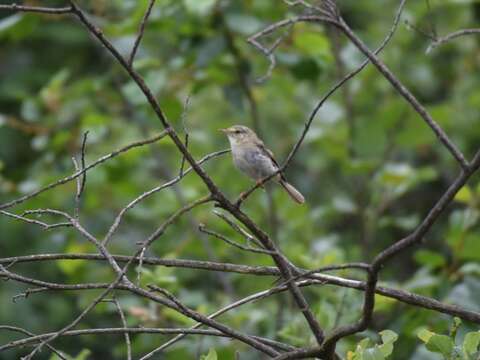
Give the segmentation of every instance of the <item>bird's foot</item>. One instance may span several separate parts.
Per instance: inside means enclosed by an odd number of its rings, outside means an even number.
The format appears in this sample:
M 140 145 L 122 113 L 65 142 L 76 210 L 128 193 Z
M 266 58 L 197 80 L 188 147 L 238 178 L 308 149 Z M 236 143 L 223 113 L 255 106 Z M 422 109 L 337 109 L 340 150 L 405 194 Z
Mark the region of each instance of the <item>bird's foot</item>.
M 256 180 L 256 186 L 262 188 L 264 188 L 264 183 L 263 179 L 259 179 L 261 180 Z

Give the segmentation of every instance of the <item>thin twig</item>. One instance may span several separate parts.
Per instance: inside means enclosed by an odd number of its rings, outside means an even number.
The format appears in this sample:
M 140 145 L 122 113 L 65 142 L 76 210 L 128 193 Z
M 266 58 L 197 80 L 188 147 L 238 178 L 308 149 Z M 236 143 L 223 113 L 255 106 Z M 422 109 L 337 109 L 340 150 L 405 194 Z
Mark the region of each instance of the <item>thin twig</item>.
M 23 333 L 31 337 L 33 337 L 38 336 L 33 333 L 22 328 L 14 326 L 2 325 L 0 325 L 0 330 L 5 330 Z M 64 360 L 68 360 L 66 356 L 63 353 L 52 346 L 48 344 L 46 346 L 53 352 L 61 359 Z M 2 346 L 1 348 L 0 346 L 0 352 L 1 350 Z
M 76 178 L 76 190 L 75 199 L 74 214 L 74 218 L 79 219 L 80 210 L 81 188 L 81 177 Z M 76 172 L 81 171 L 79 164 L 75 157 L 71 157 Z
M 114 297 L 110 300 L 114 305 L 120 317 L 122 325 L 124 329 L 125 330 L 128 328 L 123 310 L 122 309 L 118 300 Z M 126 330 L 124 334 L 127 351 L 127 360 L 131 360 L 132 358 L 131 344 L 129 331 L 128 333 Z
M 214 336 L 229 337 L 218 330 L 191 329 L 173 328 L 147 328 L 143 327 L 135 328 L 123 328 L 109 328 L 89 329 L 73 330 L 65 331 L 61 336 L 71 336 L 111 334 L 168 334 L 194 334 Z M 54 332 L 37 335 L 31 335 L 30 337 L 19 340 L 15 340 L 0 347 L 0 351 L 2 351 L 16 347 L 23 347 L 23 346 L 44 341 L 57 334 Z M 0 330 L 4 327 L 0 326 Z M 65 360 L 65 357 L 61 358 Z
M 41 13 L 50 14 L 67 14 L 72 12 L 72 8 L 70 7 L 52 8 L 46 7 L 26 6 L 20 5 L 13 3 L 15 4 L 5 5 L 0 5 L 0 10 L 7 10 L 25 12 Z
M 325 102 L 339 89 L 348 81 L 354 77 L 364 69 L 369 64 L 370 60 L 366 59 L 362 64 L 339 81 L 322 97 L 310 114 L 304 126 L 302 133 L 290 152 L 286 159 L 278 171 L 265 178 L 258 182 L 248 190 L 245 192 L 243 197 L 237 200 L 236 205 L 240 206 L 243 201 L 266 182 L 275 177 L 287 168 L 303 143 L 314 119 Z M 397 10 L 393 24 L 389 32 L 379 47 L 374 52 L 374 54 L 379 54 L 387 45 L 393 36 L 398 26 L 406 1 L 407 0 L 402 0 Z
M 182 113 L 181 120 L 182 126 L 185 134 L 184 143 L 186 148 L 188 149 L 189 143 L 189 132 L 186 124 L 188 108 L 190 103 L 190 96 L 187 96 L 185 101 L 184 108 Z M 182 156 L 181 164 L 180 168 L 179 177 L 182 177 L 184 172 L 185 160 L 186 162 L 185 156 Z
M 229 311 L 247 303 L 255 302 L 276 293 L 287 290 L 287 286 L 277 286 L 277 287 L 259 292 L 248 296 L 234 302 L 224 307 L 209 315 L 208 317 L 212 319 L 221 315 Z M 159 352 L 163 351 L 170 346 L 184 338 L 188 334 L 180 334 L 175 337 L 152 351 L 138 360 L 146 360 L 150 358 Z M 311 280 L 298 282 L 298 286 L 307 286 L 313 284 L 315 284 L 319 281 Z M 283 350 L 292 351 L 296 349 L 292 346 L 288 346 L 281 349 Z M 189 329 L 196 329 L 202 326 L 202 323 L 198 323 L 193 326 Z
M 85 162 L 86 144 L 89 131 L 85 131 L 82 142 L 81 151 L 81 166 L 80 171 L 84 172 L 83 173 L 81 179 L 81 184 L 78 196 L 80 198 L 85 188 L 86 180 L 86 173 L 84 170 L 86 166 Z
M 128 61 L 128 65 L 131 67 L 133 66 L 133 62 L 138 48 L 142 39 L 147 21 L 150 15 L 156 0 L 150 0 L 149 4 L 141 21 L 136 39 L 129 57 Z
M 0 205 L 0 210 L 8 208 L 17 205 L 26 201 L 44 192 L 53 188 L 71 181 L 82 175 L 86 172 L 98 165 L 117 156 L 134 148 L 143 146 L 149 144 L 153 143 L 163 138 L 168 135 L 168 131 L 164 131 L 159 134 L 151 138 L 144 140 L 137 141 L 129 144 L 108 154 L 103 156 L 84 168 L 84 171 L 78 171 L 71 175 L 56 181 L 42 188 L 25 195 L 19 198 Z
M 274 252 L 267 250 L 258 248 L 254 248 L 249 246 L 245 246 L 229 239 L 221 234 L 218 233 L 213 231 L 206 228 L 204 224 L 199 224 L 198 229 L 202 232 L 206 234 L 214 237 L 242 250 L 257 253 L 270 255 L 274 254 Z
M 44 222 L 38 220 L 30 219 L 26 217 L 16 214 L 11 213 L 3 210 L 0 210 L 0 214 L 2 214 L 6 216 L 8 216 L 17 220 L 23 221 L 27 223 L 32 224 L 38 225 L 42 227 L 46 230 L 48 230 L 60 227 L 70 227 L 73 225 L 69 222 L 57 223 L 52 224 L 48 224 Z
M 116 230 L 120 224 L 122 219 L 126 212 L 148 197 L 154 194 L 179 182 L 182 178 L 194 169 L 191 167 L 185 170 L 181 177 L 180 175 L 161 185 L 154 188 L 142 194 L 133 200 L 122 209 L 116 217 L 114 221 L 108 231 L 102 242 L 105 246 L 109 242 L 113 235 Z M 226 149 L 208 154 L 198 161 L 197 164 L 201 165 L 206 162 L 215 157 L 223 155 L 230 152 L 230 149 Z
M 480 29 L 478 28 L 473 28 L 471 29 L 464 29 L 456 31 L 445 36 L 436 38 L 428 48 L 427 47 L 426 53 L 429 53 L 438 47 L 450 41 L 463 36 L 467 35 L 471 35 L 480 34 Z
M 6 264 L 58 260 L 84 260 L 107 261 L 104 257 L 98 254 L 43 254 L 0 259 L 0 276 L 6 279 L 30 285 L 39 286 L 39 288 L 27 290 L 24 295 L 50 290 L 55 291 L 70 291 L 108 288 L 109 283 L 62 284 L 47 282 L 30 278 L 13 273 L 1 267 L 1 264 Z M 210 271 L 229 272 L 257 276 L 281 276 L 279 269 L 275 267 L 241 265 L 237 264 L 181 259 L 164 259 L 144 257 L 144 264 L 183 268 Z M 457 316 L 467 321 L 480 324 L 480 313 L 468 310 L 456 305 L 444 304 L 434 299 L 403 290 L 390 288 L 382 286 L 378 286 L 375 291 L 376 293 L 413 306 L 429 309 L 453 316 Z M 322 284 L 349 288 L 364 291 L 366 286 L 366 282 L 326 274 L 316 273 L 310 277 Z M 133 257 L 129 256 L 113 255 L 117 262 L 125 263 L 129 261 L 137 264 L 140 260 L 139 256 Z M 114 289 L 129 290 L 127 286 L 119 284 Z M 20 293 L 17 297 L 24 296 Z
M 258 247 L 261 247 L 262 245 L 257 239 L 246 231 L 240 226 L 233 221 L 224 214 L 218 211 L 213 211 L 213 215 L 214 214 L 223 220 L 234 230 L 242 236 L 248 241 L 246 242 L 251 242 L 255 243 Z
M 277 247 L 269 236 L 259 228 L 253 220 L 238 209 L 235 205 L 231 203 L 209 176 L 195 161 L 193 157 L 170 124 L 154 95 L 145 83 L 142 77 L 133 69 L 128 64 L 119 52 L 105 36 L 102 31 L 98 28 L 90 21 L 82 10 L 77 6 L 73 0 L 70 0 L 73 12 L 77 18 L 100 43 L 102 43 L 109 52 L 125 70 L 143 93 L 162 125 L 177 148 L 191 165 L 193 169 L 209 190 L 215 200 L 217 201 L 256 235 L 266 249 L 274 251 L 277 251 L 277 255 L 272 255 L 272 258 L 281 271 L 284 278 L 289 279 L 292 274 L 292 269 L 290 264 L 283 255 L 278 252 Z M 323 331 L 320 326 L 301 291 L 294 283 L 289 283 L 289 289 L 296 303 L 306 320 L 318 343 L 322 343 L 324 338 Z M 312 17 L 310 21 L 316 21 Z
M 353 32 L 345 21 L 341 18 L 341 29 L 343 32 L 362 53 L 369 58 L 372 63 L 378 70 L 391 84 L 394 88 L 411 106 L 422 118 L 432 130 L 440 141 L 448 150 L 457 161 L 461 167 L 465 170 L 469 168 L 469 164 L 462 153 L 443 130 L 431 116 L 426 109 L 417 99 L 400 81 L 382 61 L 372 52 L 368 48 L 357 35 Z

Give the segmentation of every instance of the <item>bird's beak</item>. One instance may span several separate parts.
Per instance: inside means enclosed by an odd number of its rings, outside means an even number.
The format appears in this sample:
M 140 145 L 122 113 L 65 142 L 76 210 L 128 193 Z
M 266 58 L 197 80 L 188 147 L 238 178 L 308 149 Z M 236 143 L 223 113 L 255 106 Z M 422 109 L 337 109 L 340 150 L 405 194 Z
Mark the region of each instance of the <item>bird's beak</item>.
M 228 129 L 224 128 L 226 129 L 218 129 L 218 131 L 220 131 L 226 134 L 228 133 Z

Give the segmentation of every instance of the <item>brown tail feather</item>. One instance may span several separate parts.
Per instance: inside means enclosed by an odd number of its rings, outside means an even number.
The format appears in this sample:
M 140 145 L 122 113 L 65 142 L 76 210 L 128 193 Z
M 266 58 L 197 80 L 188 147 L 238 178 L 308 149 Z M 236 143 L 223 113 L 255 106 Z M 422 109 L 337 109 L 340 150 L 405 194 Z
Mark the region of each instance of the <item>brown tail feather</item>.
M 293 186 L 284 180 L 280 180 L 279 182 L 293 200 L 299 204 L 304 204 L 305 200 L 302 194 Z

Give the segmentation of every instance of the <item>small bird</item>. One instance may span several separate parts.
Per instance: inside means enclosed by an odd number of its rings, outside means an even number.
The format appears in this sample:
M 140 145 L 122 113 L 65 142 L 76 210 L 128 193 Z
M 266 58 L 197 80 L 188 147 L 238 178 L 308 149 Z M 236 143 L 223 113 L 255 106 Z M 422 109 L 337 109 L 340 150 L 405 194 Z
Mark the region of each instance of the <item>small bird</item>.
M 246 126 L 235 125 L 228 128 L 220 130 L 226 134 L 230 143 L 233 160 L 236 167 L 250 177 L 259 182 L 264 178 L 279 170 L 279 166 L 270 150 L 266 148 L 264 144 L 258 137 L 255 132 Z M 303 195 L 293 186 L 287 182 L 283 174 L 279 173 L 276 179 L 294 201 L 300 204 L 305 202 Z

